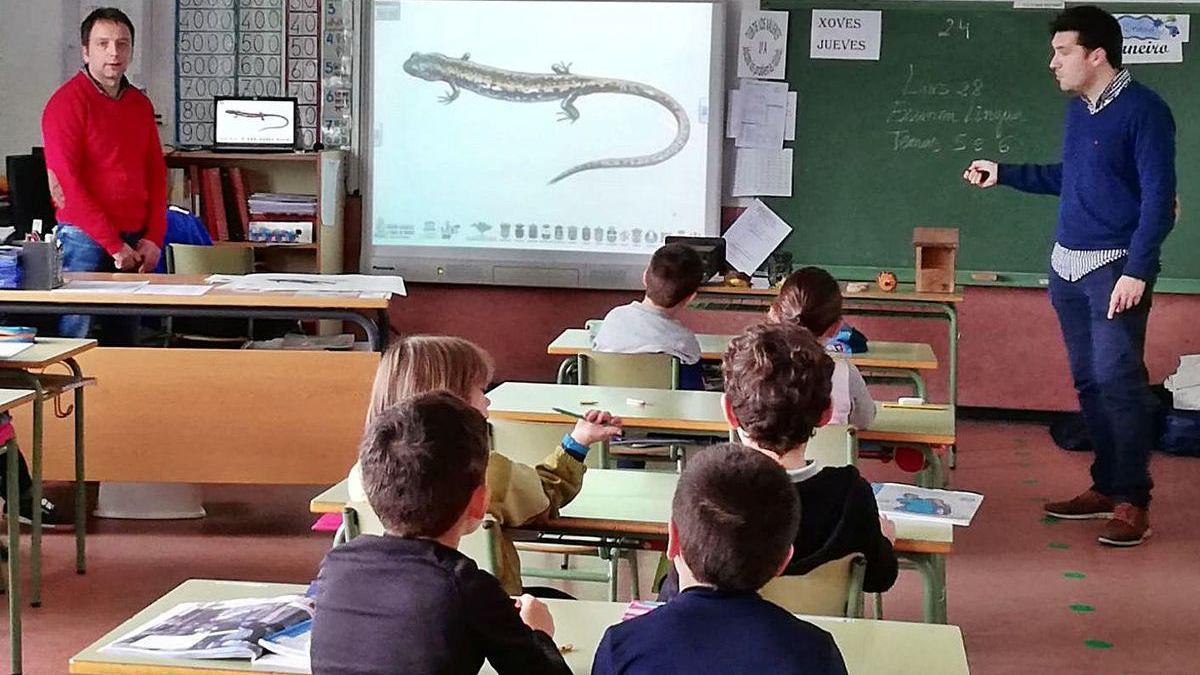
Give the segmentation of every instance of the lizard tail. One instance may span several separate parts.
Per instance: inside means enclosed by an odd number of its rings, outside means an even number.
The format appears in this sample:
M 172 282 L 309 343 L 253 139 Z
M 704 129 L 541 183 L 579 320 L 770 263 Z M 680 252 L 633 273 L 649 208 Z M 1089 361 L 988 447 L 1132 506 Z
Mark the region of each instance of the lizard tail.
M 548 181 L 548 185 L 552 185 L 572 175 L 589 170 L 611 168 L 634 168 L 654 165 L 665 161 L 680 152 L 686 144 L 690 135 L 690 123 L 686 112 L 682 106 L 667 94 L 655 91 L 662 97 L 642 96 L 660 104 L 667 108 L 675 118 L 677 126 L 676 136 L 668 146 L 661 150 L 651 154 L 620 158 L 607 158 L 589 161 L 569 168 Z

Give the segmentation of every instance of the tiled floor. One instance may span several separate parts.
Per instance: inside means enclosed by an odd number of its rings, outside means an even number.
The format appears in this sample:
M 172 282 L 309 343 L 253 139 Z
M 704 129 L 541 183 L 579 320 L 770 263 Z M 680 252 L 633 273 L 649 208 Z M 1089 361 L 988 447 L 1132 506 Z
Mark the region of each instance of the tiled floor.
M 1200 671 L 1200 509 L 1195 487 L 1200 484 L 1200 460 L 1156 455 L 1152 469 L 1157 482 L 1152 518 L 1155 534 L 1145 546 L 1130 550 L 1103 549 L 1094 542 L 1100 521 L 1044 523 L 1038 504 L 1043 498 L 1068 496 L 1085 487 L 1088 457 L 1055 450 L 1042 426 L 966 421 L 960 425 L 962 444 L 954 486 L 986 493 L 983 508 L 970 528 L 957 530 L 956 549 L 948 565 L 950 621 L 963 627 L 972 673 L 1196 673 Z M 208 519 L 167 523 L 93 521 L 89 541 L 89 574 L 73 574 L 73 537 L 56 533 L 46 536 L 44 605 L 25 611 L 25 673 L 64 673 L 71 655 L 184 579 L 200 577 L 301 582 L 311 579 L 328 544 L 328 536 L 309 533 L 307 502 L 319 488 L 222 486 L 207 488 Z M 898 620 L 920 619 L 920 584 L 914 573 L 905 572 L 885 600 L 886 617 Z M 865 462 L 862 468 L 872 480 L 904 480 L 893 465 Z M 601 588 L 571 587 L 579 596 L 602 597 Z M 643 577 L 650 576 L 653 556 L 642 559 Z M 0 656 L 7 660 L 7 631 L 0 640 Z

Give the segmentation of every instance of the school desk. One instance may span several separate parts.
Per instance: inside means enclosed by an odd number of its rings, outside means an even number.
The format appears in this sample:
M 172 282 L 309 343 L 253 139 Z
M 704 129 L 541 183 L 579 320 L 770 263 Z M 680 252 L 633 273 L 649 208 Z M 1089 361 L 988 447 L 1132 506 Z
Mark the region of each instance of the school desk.
M 515 529 L 541 533 L 547 543 L 596 545 L 595 538 L 610 540 L 610 544 L 624 547 L 662 549 L 667 536 L 667 527 L 678 474 L 635 470 L 591 469 L 586 472 L 581 492 L 555 516 L 537 524 Z M 924 588 L 924 615 L 927 622 L 945 622 L 945 576 L 944 557 L 953 552 L 953 527 L 947 524 L 897 518 L 897 539 L 894 547 L 898 555 L 910 561 L 921 575 Z M 312 513 L 343 513 L 345 531 L 339 530 L 337 542 L 355 536 L 352 514 L 345 514 L 349 496 L 347 484 L 345 479 L 319 494 L 309 503 Z
M 800 616 L 833 635 L 851 675 L 863 675 L 886 672 L 892 675 L 965 675 L 969 672 L 961 630 L 957 627 L 864 619 Z M 265 597 L 306 592 L 306 586 L 297 584 L 263 583 L 191 579 L 184 582 L 71 658 L 68 672 L 86 675 L 233 675 L 251 672 L 271 674 L 304 673 L 309 671 L 256 668 L 247 660 L 208 660 L 144 657 L 100 651 L 102 647 L 180 603 Z M 547 603 L 555 622 L 555 641 L 560 647 L 571 645 L 563 657 L 575 675 L 589 675 L 595 652 L 606 628 L 619 622 L 628 603 L 547 599 Z M 496 673 L 486 662 L 481 673 Z
M 841 284 L 844 299 L 843 312 L 848 315 L 879 316 L 908 318 L 943 319 L 948 322 L 948 361 L 949 402 L 953 405 L 957 399 L 958 305 L 963 299 L 962 293 L 918 293 L 913 284 L 901 284 L 891 292 L 881 291 L 872 283 L 866 291 L 851 293 L 846 290 L 846 284 Z M 765 312 L 778 293 L 778 288 L 758 289 L 728 286 L 721 284 L 704 284 L 692 306 L 699 309 L 756 312 Z
M 849 355 L 849 360 L 861 369 L 869 379 L 904 380 L 911 381 L 918 396 L 925 397 L 925 386 L 921 370 L 935 370 L 939 365 L 932 349 L 928 344 L 899 342 L 871 341 L 867 352 Z M 591 349 L 592 335 L 587 328 L 570 328 L 565 330 L 550 343 L 547 349 L 549 355 L 575 357 L 585 354 Z M 721 360 L 733 335 L 707 334 L 697 334 L 703 360 Z M 875 371 L 883 371 L 873 378 L 868 377 Z
M 90 411 L 87 480 L 100 481 L 281 484 L 326 484 L 345 474 L 361 436 L 363 415 L 379 356 L 377 351 L 309 351 L 101 347 L 78 357 L 83 370 L 103 383 L 89 398 Z M 16 290 L 0 290 L 0 301 L 12 312 L 296 319 L 330 319 L 353 322 L 367 332 L 369 348 L 382 349 L 388 298 L 307 296 L 290 293 L 243 293 L 214 288 L 202 295 Z M 203 275 L 67 274 L 68 280 L 149 281 L 151 285 L 203 285 Z M 47 480 L 69 480 L 73 475 L 71 464 L 63 453 L 49 452 L 43 472 Z M 71 430 L 58 420 L 46 420 L 46 448 L 66 448 Z M 20 420 L 22 434 L 30 431 L 27 417 Z
M 86 504 L 84 478 L 84 413 L 83 398 L 84 388 L 96 383 L 95 378 L 85 377 L 76 359 L 96 348 L 96 341 L 74 337 L 38 337 L 31 346 L 10 357 L 0 357 L 0 387 L 31 389 L 35 396 L 30 412 L 30 435 L 17 438 L 30 438 L 31 503 L 42 504 L 42 463 L 46 422 L 44 404 L 54 398 L 55 418 L 74 417 L 73 432 L 74 527 L 76 539 L 76 573 L 83 574 L 86 570 L 85 552 Z M 30 573 L 30 604 L 37 608 L 42 602 L 42 508 L 35 508 L 32 514 L 29 563 Z M 8 457 L 8 494 L 17 489 L 16 452 Z M 62 410 L 59 396 L 74 392 L 74 405 Z M 68 374 L 43 371 L 64 368 Z M 23 418 L 24 410 L 15 417 Z
M 6 516 L 8 535 L 7 566 L 9 635 L 10 639 L 10 657 L 11 673 L 21 673 L 22 656 L 21 651 L 21 610 L 19 564 L 20 554 L 19 491 L 17 478 L 18 468 L 17 452 L 9 451 L 14 449 L 15 444 L 10 442 L 7 446 Z M 0 412 L 9 412 L 21 405 L 34 401 L 37 395 L 35 391 L 28 389 L 0 389 Z

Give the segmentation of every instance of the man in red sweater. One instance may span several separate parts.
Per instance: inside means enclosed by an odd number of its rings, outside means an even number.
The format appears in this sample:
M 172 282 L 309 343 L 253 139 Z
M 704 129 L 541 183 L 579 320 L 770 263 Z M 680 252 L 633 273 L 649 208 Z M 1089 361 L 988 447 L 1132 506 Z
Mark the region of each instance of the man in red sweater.
M 82 69 L 54 93 L 43 111 L 42 128 L 47 168 L 58 221 L 57 237 L 63 244 L 63 271 L 96 272 L 152 272 L 160 258 L 166 226 L 166 169 L 150 100 L 124 77 L 132 56 L 134 28 L 129 18 L 117 8 L 100 8 L 90 13 L 81 26 Z M 136 322 L 125 320 L 104 322 L 103 330 L 106 343 L 131 345 Z M 90 326 L 90 316 L 63 316 L 58 328 L 63 336 L 86 337 Z

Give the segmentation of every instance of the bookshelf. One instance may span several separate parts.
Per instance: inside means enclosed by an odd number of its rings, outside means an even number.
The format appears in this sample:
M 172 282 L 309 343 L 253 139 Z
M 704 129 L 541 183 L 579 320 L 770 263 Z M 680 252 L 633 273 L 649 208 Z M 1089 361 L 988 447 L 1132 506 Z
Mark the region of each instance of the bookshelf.
M 247 194 L 255 192 L 282 192 L 315 194 L 317 199 L 317 213 L 312 244 L 288 244 L 264 242 L 218 241 L 214 245 L 251 248 L 255 253 L 256 266 L 264 271 L 321 273 L 334 274 L 344 272 L 343 238 L 345 191 L 344 184 L 346 153 L 337 149 L 319 152 L 272 153 L 220 153 L 204 151 L 176 151 L 165 154 L 168 169 L 182 169 L 182 180 L 176 171 L 171 178 L 171 201 L 195 210 L 192 197 L 184 187 L 188 168 L 239 167 L 243 175 Z

